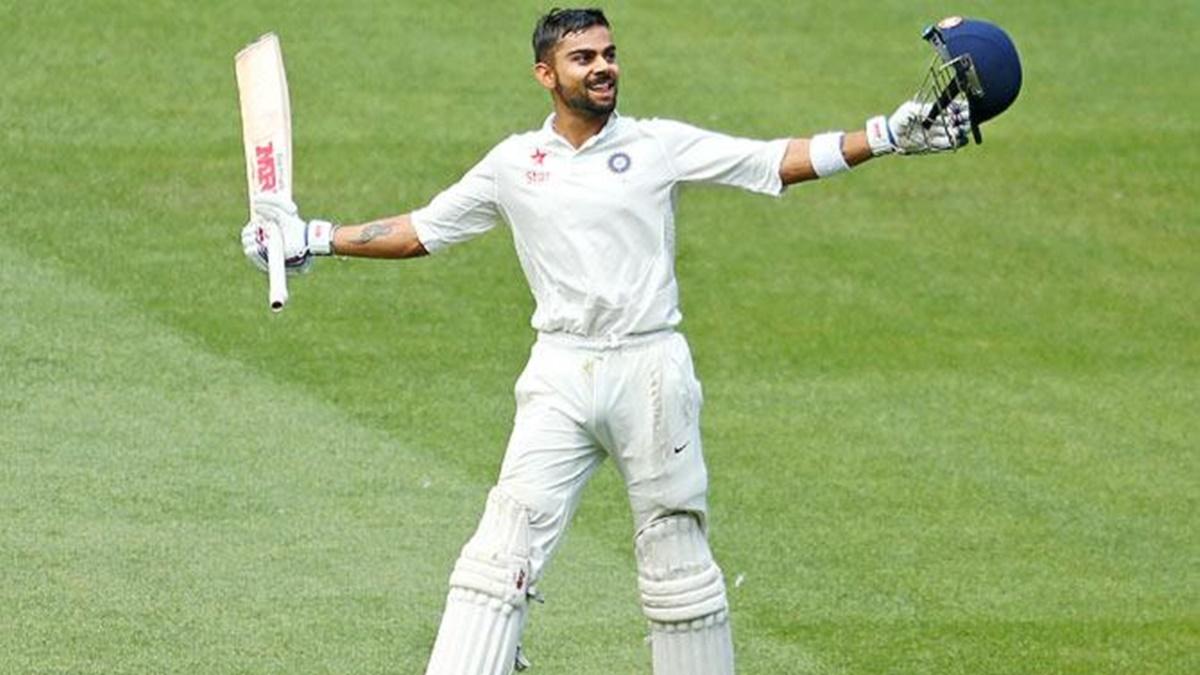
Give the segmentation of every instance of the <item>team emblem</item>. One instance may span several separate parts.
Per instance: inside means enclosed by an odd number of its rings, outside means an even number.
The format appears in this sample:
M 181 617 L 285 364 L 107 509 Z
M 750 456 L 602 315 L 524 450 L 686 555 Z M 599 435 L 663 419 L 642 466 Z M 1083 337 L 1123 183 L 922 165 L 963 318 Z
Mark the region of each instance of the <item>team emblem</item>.
M 963 23 L 964 19 L 960 16 L 951 16 L 945 18 L 938 22 L 937 26 L 941 29 L 948 30 L 956 27 Z
M 619 152 L 610 156 L 608 160 L 608 166 L 611 171 L 618 174 L 623 173 L 630 168 L 631 162 L 630 156 L 623 152 Z

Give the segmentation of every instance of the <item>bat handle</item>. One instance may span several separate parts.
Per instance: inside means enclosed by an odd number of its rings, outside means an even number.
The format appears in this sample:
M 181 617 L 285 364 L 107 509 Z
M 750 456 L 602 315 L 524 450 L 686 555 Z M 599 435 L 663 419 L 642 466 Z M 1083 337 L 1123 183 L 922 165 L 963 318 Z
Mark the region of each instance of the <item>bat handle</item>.
M 263 225 L 269 229 L 266 245 L 267 252 L 269 291 L 269 303 L 271 311 L 277 313 L 282 310 L 288 299 L 288 295 L 282 234 L 277 224 L 269 222 Z

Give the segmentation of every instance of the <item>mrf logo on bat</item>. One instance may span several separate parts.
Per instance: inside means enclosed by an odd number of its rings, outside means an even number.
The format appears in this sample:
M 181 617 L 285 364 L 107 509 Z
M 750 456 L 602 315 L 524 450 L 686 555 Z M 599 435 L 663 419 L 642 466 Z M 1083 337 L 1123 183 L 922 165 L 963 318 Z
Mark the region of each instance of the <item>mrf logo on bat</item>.
M 259 188 L 263 191 L 275 192 L 277 185 L 277 161 L 273 141 L 255 148 L 257 170 L 256 175 Z

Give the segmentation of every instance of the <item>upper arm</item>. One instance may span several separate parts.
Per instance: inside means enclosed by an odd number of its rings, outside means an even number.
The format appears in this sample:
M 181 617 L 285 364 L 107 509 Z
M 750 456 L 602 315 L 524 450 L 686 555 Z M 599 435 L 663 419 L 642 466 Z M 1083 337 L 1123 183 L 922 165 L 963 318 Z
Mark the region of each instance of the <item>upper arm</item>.
M 422 246 L 430 252 L 473 238 L 491 229 L 500 219 L 493 151 L 467 172 L 460 180 L 437 195 L 424 207 L 411 213 L 411 224 Z
M 653 120 L 647 124 L 662 144 L 680 182 L 705 182 L 733 186 L 756 192 L 779 195 L 784 187 L 780 175 L 780 169 L 788 143 L 786 139 L 766 141 L 741 138 L 702 129 L 683 123 L 665 120 Z

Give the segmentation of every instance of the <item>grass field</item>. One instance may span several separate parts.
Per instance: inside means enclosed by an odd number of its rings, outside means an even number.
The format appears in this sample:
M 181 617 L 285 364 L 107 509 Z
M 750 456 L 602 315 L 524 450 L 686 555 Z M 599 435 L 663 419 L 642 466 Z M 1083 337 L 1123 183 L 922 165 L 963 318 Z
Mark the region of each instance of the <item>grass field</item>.
M 767 674 L 1200 673 L 1200 212 L 1197 208 L 1200 6 L 1192 0 L 1161 0 L 1142 6 L 1114 1 L 740 3 L 609 2 L 623 61 L 622 110 L 629 115 L 674 117 L 740 135 L 771 137 L 855 126 L 911 93 L 929 56 L 919 30 L 948 12 L 987 17 L 1008 28 L 1023 53 L 1026 87 L 1011 112 L 985 128 L 985 143 L 954 157 L 885 160 L 773 200 L 720 189 L 689 189 L 681 200 L 679 269 L 688 334 L 705 384 L 714 548 L 729 578 L 741 672 Z M 544 4 L 427 1 L 283 2 L 0 2 L 5 72 L 0 88 L 0 554 L 0 673 L 420 673 L 435 631 L 449 569 L 493 482 L 512 416 L 511 388 L 531 342 L 531 302 L 504 230 L 432 259 L 406 263 L 322 260 L 279 317 L 266 312 L 265 283 L 244 261 L 236 238 L 246 210 L 232 54 L 267 29 L 281 33 L 292 87 L 298 200 L 305 214 L 351 221 L 409 210 L 435 194 L 508 133 L 540 125 L 548 103 L 529 76 L 528 35 Z M 637 599 L 628 510 L 616 472 L 606 467 L 592 484 L 562 553 L 551 567 L 526 640 L 537 673 L 647 673 L 650 666 Z

